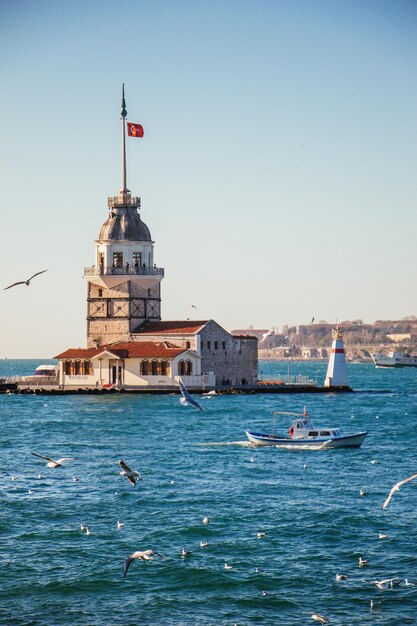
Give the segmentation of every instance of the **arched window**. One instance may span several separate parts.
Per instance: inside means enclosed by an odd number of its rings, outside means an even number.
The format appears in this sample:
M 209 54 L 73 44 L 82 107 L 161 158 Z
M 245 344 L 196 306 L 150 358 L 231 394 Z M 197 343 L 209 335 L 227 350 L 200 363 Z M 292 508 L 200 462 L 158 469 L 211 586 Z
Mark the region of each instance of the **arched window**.
M 185 375 L 185 364 L 184 360 L 181 359 L 178 364 L 178 373 L 181 377 L 181 375 Z
M 143 360 L 141 363 L 141 375 L 147 376 L 148 374 L 149 368 L 149 364 L 148 360 Z
M 153 359 L 151 363 L 152 369 L 152 375 L 158 375 L 158 361 L 154 360 Z
M 168 375 L 168 361 L 164 360 L 162 360 L 161 363 L 161 375 L 165 376 Z
M 193 365 L 191 360 L 189 359 L 188 359 L 185 364 L 186 375 L 192 375 L 193 371 Z

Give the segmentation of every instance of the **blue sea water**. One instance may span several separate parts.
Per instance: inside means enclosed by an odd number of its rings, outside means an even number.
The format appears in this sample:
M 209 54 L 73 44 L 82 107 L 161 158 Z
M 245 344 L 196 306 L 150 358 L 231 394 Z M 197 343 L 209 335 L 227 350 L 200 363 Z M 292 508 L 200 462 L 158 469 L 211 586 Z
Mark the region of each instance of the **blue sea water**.
M 394 483 L 417 470 L 417 370 L 380 370 L 368 364 L 351 364 L 348 370 L 354 393 L 334 394 L 217 396 L 203 401 L 207 413 L 179 405 L 178 396 L 114 395 L 99 396 L 38 396 L 0 395 L 1 432 L 0 585 L 0 624 L 21 626 L 100 625 L 192 626 L 301 625 L 312 623 L 309 610 L 327 616 L 333 625 L 417 625 L 417 587 L 402 585 L 380 592 L 371 581 L 395 577 L 417 580 L 417 481 L 404 485 L 384 512 L 380 508 Z M 243 446 L 245 428 L 271 429 L 273 410 L 300 411 L 305 404 L 316 424 L 370 432 L 361 449 L 317 451 L 254 449 Z M 0 361 L 0 375 L 30 374 L 41 361 Z M 131 552 L 151 548 L 166 558 L 132 563 L 125 580 L 122 576 L 124 561 Z M 291 373 L 324 380 L 326 363 L 293 363 Z M 143 479 L 134 487 L 119 475 L 119 458 L 141 472 Z M 286 376 L 286 363 L 260 363 L 263 378 Z M 31 451 L 57 458 L 77 457 L 59 469 L 49 469 Z M 191 558 L 180 558 L 181 546 L 193 552 Z M 379 609 L 370 611 L 370 599 L 383 602 Z M 360 555 L 369 561 L 365 568 L 357 567 Z M 80 530 L 80 523 L 92 529 L 89 537 Z M 344 573 L 348 579 L 336 583 L 336 573 Z M 201 523 L 204 516 L 209 516 L 209 525 Z M 290 424 L 282 417 L 283 430 Z M 120 519 L 125 528 L 115 527 Z

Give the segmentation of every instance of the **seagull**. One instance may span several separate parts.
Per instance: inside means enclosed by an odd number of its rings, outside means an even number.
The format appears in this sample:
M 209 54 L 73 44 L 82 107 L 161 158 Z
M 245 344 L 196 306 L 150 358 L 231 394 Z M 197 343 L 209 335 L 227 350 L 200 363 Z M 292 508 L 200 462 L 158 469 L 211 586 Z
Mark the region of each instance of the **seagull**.
M 75 476 L 73 476 L 73 482 L 78 482 L 79 480 L 79 478 Z
M 204 525 L 208 525 L 209 523 L 209 518 L 206 516 L 205 516 L 202 521 L 202 522 Z
M 267 338 L 273 334 L 274 334 L 274 330 L 273 328 L 271 329 L 262 335 L 262 337 L 259 343 L 260 346 Z
M 366 496 L 368 493 L 366 489 L 360 489 L 360 496 Z
M 382 601 L 376 601 L 372 599 L 370 601 L 370 609 L 373 610 L 376 608 L 377 608 L 381 607 L 382 603 Z
M 381 590 L 386 590 L 388 587 L 393 588 L 394 586 L 398 586 L 402 581 L 402 579 L 392 578 L 388 579 L 386 579 L 379 581 L 374 581 L 371 583 L 375 585 Z
M 142 478 L 139 473 L 139 472 L 133 470 L 127 466 L 123 460 L 119 460 L 119 466 L 121 467 L 123 471 L 119 473 L 122 476 L 126 477 L 129 482 L 134 486 L 136 485 L 137 480 L 141 480 Z
M 348 579 L 347 578 L 347 576 L 343 574 L 336 574 L 336 578 L 335 576 L 337 582 L 344 580 Z
M 201 411 L 205 411 L 205 410 L 190 394 L 184 384 L 181 378 L 179 378 L 179 385 L 181 392 L 182 396 L 180 399 L 180 403 L 184 406 L 188 406 L 186 405 L 190 404 Z
M 359 567 L 364 567 L 368 564 L 368 560 L 364 559 L 361 557 L 359 557 L 358 564 Z
M 138 559 L 147 561 L 149 560 L 153 560 L 153 554 L 154 554 L 162 558 L 164 558 L 162 555 L 150 549 L 144 551 L 136 551 L 131 554 L 126 560 L 124 566 L 123 577 L 126 577 L 129 567 L 133 560 Z
M 80 530 L 83 531 L 87 530 L 87 527 L 85 526 L 81 523 L 80 526 Z
M 384 539 L 388 537 L 388 535 L 384 533 L 379 533 L 379 539 Z
M 186 558 L 191 556 L 192 554 L 192 552 L 191 551 L 187 551 L 183 546 L 181 549 L 181 554 L 182 558 Z
M 257 532 L 257 538 L 260 539 L 265 538 L 266 534 L 263 532 Z
M 117 521 L 117 529 L 119 530 L 123 528 L 124 528 L 124 523 L 123 523 L 119 521 Z
M 224 565 L 224 569 L 229 570 L 233 569 L 233 565 L 230 565 L 226 563 Z
M 57 460 L 54 460 L 49 457 L 45 456 L 35 453 L 31 452 L 32 455 L 46 460 L 49 462 L 45 465 L 48 467 L 53 468 L 61 467 L 65 461 L 76 460 L 75 458 L 68 457 L 64 457 Z
M 200 541 L 200 548 L 203 548 L 208 546 L 210 544 L 207 542 Z
M 383 509 L 385 509 L 388 505 L 395 492 L 399 490 L 402 485 L 416 478 L 417 478 L 417 473 L 416 473 L 403 480 L 401 481 L 400 481 L 393 486 L 387 498 L 381 507 Z
M 325 617 L 319 614 L 313 613 L 315 612 L 310 612 L 311 614 L 311 618 L 316 621 L 320 622 L 322 624 L 330 623 L 330 621 Z
M 87 536 L 88 536 L 92 534 L 88 527 L 86 527 L 85 530 Z
M 6 290 L 21 284 L 26 284 L 24 285 L 29 286 L 32 279 L 37 276 L 49 270 L 44 270 L 36 273 L 26 280 L 16 282 L 4 288 L 4 290 Z

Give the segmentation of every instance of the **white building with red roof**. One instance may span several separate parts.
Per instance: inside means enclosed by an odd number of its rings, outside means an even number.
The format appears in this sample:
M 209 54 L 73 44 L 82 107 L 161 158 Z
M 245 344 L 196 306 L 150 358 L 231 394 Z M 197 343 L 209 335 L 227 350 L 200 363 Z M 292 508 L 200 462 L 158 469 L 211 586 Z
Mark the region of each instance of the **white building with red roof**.
M 126 160 L 125 145 L 126 107 L 123 92 L 122 109 L 122 187 L 117 196 L 108 198 L 109 215 L 101 228 L 95 244 L 94 264 L 83 271 L 87 283 L 87 348 L 70 349 L 59 354 L 61 386 L 97 386 L 114 385 L 127 388 L 146 386 L 165 386 L 178 385 L 178 378 L 182 377 L 186 385 L 197 387 L 254 384 L 257 380 L 257 338 L 244 335 L 232 335 L 213 320 L 195 321 L 191 320 L 161 321 L 161 282 L 164 276 L 164 269 L 157 266 L 154 260 L 154 244 L 149 229 L 140 216 L 141 198 L 132 196 L 126 182 Z

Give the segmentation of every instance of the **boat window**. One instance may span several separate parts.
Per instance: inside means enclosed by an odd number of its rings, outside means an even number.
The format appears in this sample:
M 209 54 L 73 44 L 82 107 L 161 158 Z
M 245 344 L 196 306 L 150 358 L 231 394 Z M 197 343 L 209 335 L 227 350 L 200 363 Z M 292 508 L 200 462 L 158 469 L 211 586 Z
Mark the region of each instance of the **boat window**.
M 310 437 L 317 437 L 318 435 L 318 431 L 310 431 L 309 434 Z
M 323 436 L 330 436 L 330 432 L 328 431 L 320 431 L 320 435 Z

